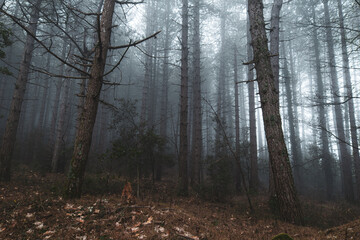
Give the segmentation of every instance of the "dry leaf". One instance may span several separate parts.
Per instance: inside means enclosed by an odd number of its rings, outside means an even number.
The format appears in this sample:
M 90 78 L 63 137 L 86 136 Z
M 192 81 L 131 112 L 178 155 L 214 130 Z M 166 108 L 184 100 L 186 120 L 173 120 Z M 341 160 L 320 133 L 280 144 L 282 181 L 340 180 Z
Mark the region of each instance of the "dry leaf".
M 147 221 L 142 224 L 144 225 L 148 225 L 152 223 L 153 219 L 153 218 L 154 217 L 150 216 Z

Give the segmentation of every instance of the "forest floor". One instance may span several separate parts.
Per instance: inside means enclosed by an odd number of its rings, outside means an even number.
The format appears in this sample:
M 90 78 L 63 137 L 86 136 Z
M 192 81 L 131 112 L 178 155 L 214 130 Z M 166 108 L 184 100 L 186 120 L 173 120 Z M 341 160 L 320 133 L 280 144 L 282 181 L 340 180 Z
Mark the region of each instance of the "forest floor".
M 267 206 L 265 197 L 258 196 L 253 198 L 254 212 L 249 213 L 246 199 L 242 197 L 233 198 L 224 203 L 217 203 L 206 201 L 196 197 L 180 198 L 176 196 L 170 182 L 157 183 L 152 187 L 146 187 L 147 191 L 141 194 L 148 196 L 140 200 L 133 199 L 129 202 L 121 197 L 121 191 L 104 194 L 85 193 L 81 199 L 75 200 L 64 200 L 60 194 L 62 185 L 65 179 L 63 175 L 51 175 L 41 176 L 35 173 L 30 173 L 14 176 L 14 180 L 9 184 L 1 183 L 0 188 L 0 239 L 115 239 L 252 239 L 271 239 L 277 234 L 286 233 L 294 239 L 360 239 L 360 208 L 343 203 L 316 202 L 303 199 L 302 203 L 307 222 L 305 226 L 298 226 L 277 220 L 270 212 Z

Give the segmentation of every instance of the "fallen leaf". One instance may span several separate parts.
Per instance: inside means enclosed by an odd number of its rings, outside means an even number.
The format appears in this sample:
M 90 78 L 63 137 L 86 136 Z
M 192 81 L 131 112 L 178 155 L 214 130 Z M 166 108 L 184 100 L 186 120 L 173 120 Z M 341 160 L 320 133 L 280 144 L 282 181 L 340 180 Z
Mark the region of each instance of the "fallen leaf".
M 35 225 L 37 229 L 41 229 L 45 226 L 44 225 L 43 223 L 38 221 L 39 222 L 35 222 L 34 225 Z
M 26 218 L 30 218 L 34 216 L 34 214 L 32 213 L 27 213 L 26 216 Z
M 139 227 L 133 227 L 132 229 L 131 227 L 131 232 L 134 233 L 139 231 Z
M 55 233 L 57 231 L 49 231 L 51 230 L 47 231 L 42 235 L 51 235 Z
M 153 218 L 154 217 L 150 216 L 147 221 L 142 224 L 144 225 L 148 225 L 152 223 L 153 219 Z
M 156 226 L 155 227 L 155 232 L 160 233 L 161 232 L 162 234 L 165 230 L 165 228 L 158 225 Z

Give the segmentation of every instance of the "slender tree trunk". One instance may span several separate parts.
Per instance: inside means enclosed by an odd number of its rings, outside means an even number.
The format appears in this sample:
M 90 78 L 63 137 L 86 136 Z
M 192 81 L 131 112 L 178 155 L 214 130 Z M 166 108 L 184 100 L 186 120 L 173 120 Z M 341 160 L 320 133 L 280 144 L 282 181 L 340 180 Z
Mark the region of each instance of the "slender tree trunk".
M 147 116 L 149 116 L 149 99 L 150 101 L 149 92 L 150 84 L 152 76 L 152 72 L 153 66 L 152 68 L 153 43 L 149 41 L 145 42 L 145 46 L 147 54 L 145 57 L 145 70 L 144 83 L 142 91 L 142 100 L 140 118 L 140 123 L 144 128 L 146 124 L 147 126 Z M 148 36 L 152 31 L 153 9 L 153 2 L 149 1 L 147 8 L 147 13 L 146 32 Z
M 21 109 L 24 98 L 32 56 L 32 54 L 34 47 L 34 43 L 35 39 L 29 34 L 27 34 L 23 56 L 20 67 L 19 74 L 17 80 L 15 84 L 15 88 L 9 114 L 7 121 L 5 130 L 0 151 L 0 181 L 10 181 L 11 175 L 11 161 L 15 144 Z M 40 5 L 42 0 L 37 0 L 34 5 L 31 16 L 30 21 L 28 28 L 30 33 L 34 35 L 36 34 L 38 24 L 39 16 Z
M 115 6 L 115 0 L 105 0 L 101 17 L 99 29 L 98 29 L 100 38 L 95 46 L 95 51 L 92 65 L 90 71 L 89 83 L 85 100 L 84 108 L 81 114 L 75 140 L 73 156 L 72 156 L 65 193 L 65 196 L 69 198 L 77 198 L 81 196 L 81 191 L 85 169 L 91 144 L 93 130 L 97 113 L 98 106 L 102 85 L 103 76 L 105 68 L 107 55 L 110 42 L 113 15 Z
M 340 96 L 339 92 L 338 79 L 337 75 L 335 55 L 333 38 L 331 26 L 329 13 L 328 0 L 323 0 L 325 14 L 326 32 L 326 37 L 328 52 L 331 82 L 331 88 L 334 99 L 335 104 L 334 106 L 336 122 L 336 129 L 340 151 L 341 157 L 342 180 L 345 199 L 349 201 L 354 201 L 354 194 L 352 177 L 351 162 L 351 157 L 348 151 L 346 143 L 344 127 L 344 120 L 339 97 Z
M 315 57 L 316 71 L 316 79 L 317 89 L 316 94 L 318 98 L 318 115 L 319 113 L 318 122 L 320 130 L 321 149 L 322 155 L 322 167 L 324 171 L 326 187 L 327 199 L 333 199 L 334 184 L 334 180 L 333 169 L 331 161 L 330 148 L 329 142 L 328 135 L 326 131 L 327 127 L 327 123 L 326 112 L 324 102 L 324 96 L 325 92 L 321 69 L 320 54 L 320 44 L 319 44 L 317 28 L 315 26 L 313 29 L 312 38 L 314 46 Z M 312 8 L 312 16 L 314 24 L 316 23 L 316 17 L 314 8 Z
M 342 0 L 337 0 L 340 24 L 340 30 L 342 50 L 343 68 L 343 74 L 345 81 L 347 96 L 350 100 L 348 102 L 348 110 L 350 121 L 350 131 L 352 142 L 352 148 L 354 163 L 356 182 L 356 192 L 359 201 L 360 199 L 360 163 L 359 148 L 357 130 L 355 114 L 355 108 L 353 98 L 352 85 L 350 72 L 349 61 L 346 38 L 346 34 L 344 24 L 344 20 L 342 6 Z
M 281 217 L 287 221 L 302 224 L 303 220 L 302 212 L 295 188 L 289 158 L 284 139 L 279 108 L 279 95 L 275 85 L 275 80 L 270 60 L 270 53 L 268 49 L 268 42 L 265 30 L 265 24 L 263 12 L 263 4 L 261 0 L 248 0 L 248 9 L 250 24 L 250 32 L 251 32 L 255 66 L 263 114 L 266 136 L 268 145 L 276 195 L 275 203 Z
M 165 22 L 165 34 L 164 53 L 163 72 L 162 87 L 161 94 L 160 117 L 160 136 L 165 139 L 167 138 L 168 116 L 168 92 L 169 70 L 169 59 L 170 37 L 170 15 L 171 5 L 170 7 L 171 0 L 166 1 Z M 156 173 L 156 180 L 160 181 L 162 177 L 162 164 L 157 164 Z
M 200 36 L 200 0 L 196 0 L 194 4 L 194 37 L 193 41 L 194 45 L 194 56 L 193 60 L 194 64 L 194 70 L 193 93 L 193 120 L 192 143 L 192 185 L 196 186 L 200 184 L 200 167 L 202 152 L 202 125 L 201 86 L 201 59 Z
M 239 103 L 239 94 L 238 73 L 238 67 L 237 52 L 237 48 L 235 44 L 234 51 L 234 74 L 235 102 L 235 152 L 236 157 L 235 161 L 240 163 L 240 122 Z M 236 168 L 235 173 L 235 183 L 236 191 L 241 191 L 241 179 L 239 165 L 235 164 Z
M 285 87 L 287 103 L 288 118 L 290 138 L 290 144 L 292 157 L 293 161 L 294 177 L 295 184 L 300 190 L 300 187 L 303 183 L 301 177 L 300 166 L 301 168 L 301 160 L 299 159 L 301 148 L 296 134 L 295 123 L 293 104 L 293 100 L 291 87 L 291 83 L 292 79 L 290 74 L 287 60 L 286 55 L 285 47 L 285 43 L 282 44 L 284 57 L 283 73 L 285 81 Z
M 250 172 L 249 187 L 250 191 L 255 192 L 258 190 L 259 179 L 258 175 L 257 142 L 256 118 L 255 99 L 255 93 L 254 72 L 254 68 L 253 64 L 248 64 L 248 81 L 251 81 L 248 83 L 249 105 L 249 115 L 250 137 Z M 248 62 L 253 61 L 253 54 L 251 44 L 251 38 L 250 31 L 248 31 L 247 38 L 247 48 Z
M 189 54 L 188 45 L 188 0 L 182 0 L 182 37 L 181 48 L 182 52 L 181 61 L 181 80 L 180 113 L 180 141 L 179 164 L 179 184 L 178 188 L 179 194 L 184 195 L 188 195 L 188 168 L 187 164 L 188 150 L 188 135 L 187 137 L 188 119 L 188 52 Z

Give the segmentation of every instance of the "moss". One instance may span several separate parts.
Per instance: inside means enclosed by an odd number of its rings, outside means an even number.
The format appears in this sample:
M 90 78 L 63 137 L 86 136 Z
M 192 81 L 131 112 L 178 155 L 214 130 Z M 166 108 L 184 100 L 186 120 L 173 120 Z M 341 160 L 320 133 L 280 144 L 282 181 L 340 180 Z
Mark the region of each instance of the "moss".
M 284 233 L 280 233 L 282 234 L 279 234 L 273 237 L 272 240 L 293 240 L 293 238 L 291 238 L 288 234 Z

